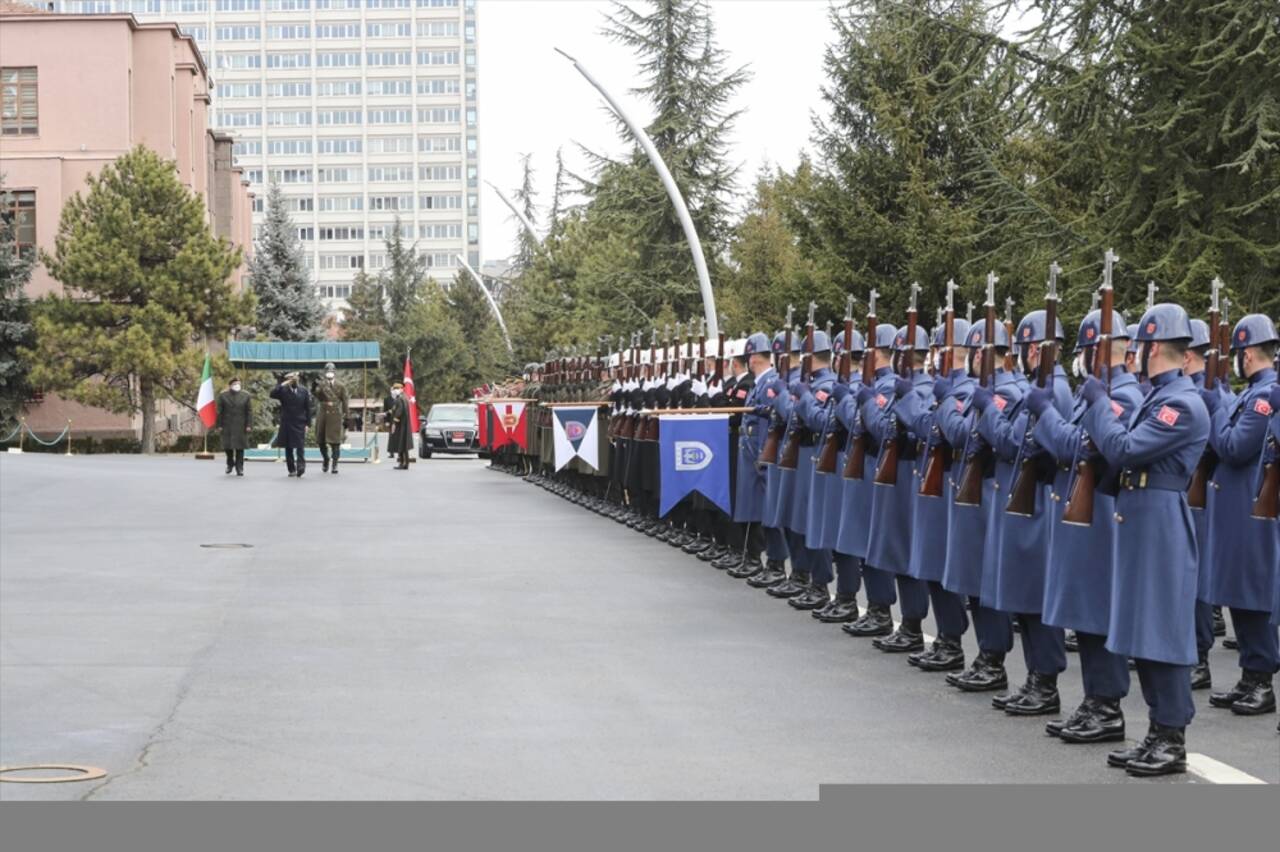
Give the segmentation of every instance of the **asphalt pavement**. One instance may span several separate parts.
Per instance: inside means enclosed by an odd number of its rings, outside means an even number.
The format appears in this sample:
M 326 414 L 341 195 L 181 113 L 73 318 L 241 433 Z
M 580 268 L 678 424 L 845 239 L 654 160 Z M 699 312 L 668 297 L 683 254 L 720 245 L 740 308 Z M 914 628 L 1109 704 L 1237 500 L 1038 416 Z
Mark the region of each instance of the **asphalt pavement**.
M 989 695 L 959 695 L 936 675 L 924 674 L 697 561 L 470 458 L 434 458 L 401 473 L 388 465 L 345 465 L 336 477 L 313 465 L 302 480 L 286 478 L 282 463 L 249 463 L 245 478 L 223 477 L 221 459 L 0 454 L 0 765 L 64 763 L 102 767 L 103 780 L 60 784 L 0 784 L 0 799 L 469 799 L 816 800 L 824 783 L 1206 783 L 1205 775 L 1141 782 L 1103 765 L 1108 746 L 1066 746 L 1043 734 L 1044 719 L 1012 719 L 989 708 Z M 1249 720 L 1210 707 L 1200 691 L 1188 750 L 1272 784 L 1280 781 L 1280 744 L 1275 715 Z M 1136 680 L 1125 706 L 1131 737 L 1145 733 L 1145 711 Z M 1234 654 L 1217 647 L 1211 657 L 1217 683 L 1235 681 Z M 1081 698 L 1075 656 L 1060 681 L 1067 710 Z

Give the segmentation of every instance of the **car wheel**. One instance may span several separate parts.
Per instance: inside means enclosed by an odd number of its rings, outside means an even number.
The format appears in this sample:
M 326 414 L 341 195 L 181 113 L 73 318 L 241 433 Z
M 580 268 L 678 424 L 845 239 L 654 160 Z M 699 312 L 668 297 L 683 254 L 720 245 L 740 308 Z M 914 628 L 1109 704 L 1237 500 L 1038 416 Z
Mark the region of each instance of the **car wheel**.
M 432 456 L 431 450 L 424 450 L 420 452 L 420 458 L 425 460 L 429 460 Z

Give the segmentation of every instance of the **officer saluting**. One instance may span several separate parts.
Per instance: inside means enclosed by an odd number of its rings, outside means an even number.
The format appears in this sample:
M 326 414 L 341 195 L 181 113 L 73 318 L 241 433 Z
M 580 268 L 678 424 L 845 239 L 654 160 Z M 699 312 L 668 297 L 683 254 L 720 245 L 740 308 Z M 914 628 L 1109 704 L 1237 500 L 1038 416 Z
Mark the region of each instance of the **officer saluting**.
M 299 384 L 299 373 L 290 372 L 282 376 L 276 387 L 270 392 L 270 396 L 280 402 L 280 423 L 278 431 L 277 445 L 285 449 L 289 477 L 302 477 L 305 472 L 305 443 L 306 431 L 315 413 L 313 398 L 305 388 Z
M 1106 461 L 1120 474 L 1115 516 L 1118 532 L 1106 648 L 1116 654 L 1134 657 L 1150 720 L 1149 734 L 1140 745 L 1110 753 L 1107 762 L 1134 775 L 1147 776 L 1185 772 L 1185 729 L 1194 715 L 1189 672 L 1196 659 L 1194 620 L 1198 556 L 1193 523 L 1185 492 L 1209 436 L 1209 414 L 1192 381 L 1180 372 L 1192 334 L 1187 312 L 1174 304 L 1158 304 L 1149 309 L 1139 322 L 1136 337 L 1140 347 L 1140 363 L 1153 388 L 1132 416 L 1122 421 L 1114 410 L 1103 382 L 1090 376 L 1081 392 L 1089 406 L 1083 420 L 1084 428 Z
M 326 364 L 324 378 L 314 390 L 314 395 L 319 404 L 319 409 L 316 422 L 316 436 L 322 456 L 324 472 L 338 473 L 338 463 L 341 445 L 345 439 L 345 422 L 348 406 L 348 399 L 346 389 L 336 381 L 335 365 L 331 362 Z

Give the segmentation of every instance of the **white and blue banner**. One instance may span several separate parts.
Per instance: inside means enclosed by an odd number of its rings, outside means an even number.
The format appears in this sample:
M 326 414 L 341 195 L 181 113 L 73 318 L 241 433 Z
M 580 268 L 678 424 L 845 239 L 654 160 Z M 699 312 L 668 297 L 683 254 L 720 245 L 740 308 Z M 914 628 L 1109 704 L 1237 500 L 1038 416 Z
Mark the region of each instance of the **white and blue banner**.
M 731 513 L 729 439 L 728 414 L 690 414 L 659 417 L 660 485 L 660 515 L 664 516 L 689 493 L 697 491 L 727 513 Z
M 599 469 L 598 406 L 556 407 L 552 409 L 554 455 L 556 470 L 563 469 L 573 458 L 579 458 L 594 470 Z

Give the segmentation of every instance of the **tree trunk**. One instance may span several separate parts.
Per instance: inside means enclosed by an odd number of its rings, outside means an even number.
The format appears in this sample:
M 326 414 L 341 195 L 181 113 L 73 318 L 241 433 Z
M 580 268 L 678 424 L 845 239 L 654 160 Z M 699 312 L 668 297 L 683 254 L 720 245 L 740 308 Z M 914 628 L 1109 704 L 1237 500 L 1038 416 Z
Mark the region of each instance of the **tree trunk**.
M 153 454 L 155 449 L 155 417 L 156 407 L 154 389 L 150 380 L 140 378 L 139 385 L 139 395 L 142 419 L 141 438 L 141 452 L 145 454 Z

